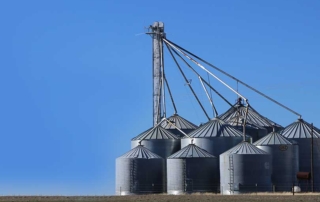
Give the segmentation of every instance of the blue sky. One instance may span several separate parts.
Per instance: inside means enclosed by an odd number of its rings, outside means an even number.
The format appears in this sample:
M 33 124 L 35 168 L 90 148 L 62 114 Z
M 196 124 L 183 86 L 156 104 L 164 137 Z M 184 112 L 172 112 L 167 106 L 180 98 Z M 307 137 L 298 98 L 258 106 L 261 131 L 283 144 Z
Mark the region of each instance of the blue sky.
M 115 158 L 130 150 L 130 139 L 152 126 L 152 81 L 151 40 L 149 36 L 141 34 L 154 21 L 164 21 L 168 39 L 191 51 L 302 114 L 304 119 L 320 127 L 319 112 L 319 92 L 320 82 L 318 78 L 320 65 L 319 57 L 320 37 L 320 2 L 315 0 L 267 1 L 244 0 L 212 1 L 127 1 L 121 0 L 33 1 L 14 0 L 0 2 L 0 93 L 0 131 L 2 139 L 0 143 L 0 195 L 96 195 L 114 195 Z M 207 120 L 187 89 L 172 60 L 166 51 L 165 56 L 165 65 L 167 76 L 173 92 L 180 115 L 197 124 Z M 248 98 L 252 106 L 263 115 L 284 126 L 296 120 L 296 116 L 239 85 L 239 91 Z M 199 84 L 190 72 L 186 70 L 188 77 L 192 79 L 194 87 L 210 113 L 210 106 Z M 236 99 L 235 95 L 212 79 L 212 84 L 232 102 Z M 214 95 L 214 101 L 220 114 L 228 109 L 227 105 Z M 235 82 L 217 73 L 223 79 L 235 88 Z M 169 115 L 173 113 L 173 109 L 169 102 L 167 109 Z

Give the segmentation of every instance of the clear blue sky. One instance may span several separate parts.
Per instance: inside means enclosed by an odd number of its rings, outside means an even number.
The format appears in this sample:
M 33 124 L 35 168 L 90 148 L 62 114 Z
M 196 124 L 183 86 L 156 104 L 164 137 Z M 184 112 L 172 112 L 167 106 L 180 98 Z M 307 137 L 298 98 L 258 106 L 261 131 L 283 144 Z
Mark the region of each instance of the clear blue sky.
M 304 119 L 320 127 L 319 113 L 320 109 L 319 101 L 320 35 L 320 1 L 313 0 L 267 1 L 244 0 L 212 1 L 174 1 L 72 0 L 66 1 L 2 0 L 0 4 L 0 135 L 0 195 L 26 194 L 31 195 L 75 195 L 114 194 L 115 158 L 130 150 L 130 139 L 152 126 L 152 97 L 151 40 L 149 36 L 138 34 L 155 21 L 162 20 L 165 24 L 167 38 L 201 56 L 219 67 L 252 85 L 302 114 Z M 187 90 L 182 79 L 168 54 L 166 53 L 166 70 L 178 107 L 179 114 L 197 124 L 207 121 Z M 238 90 L 247 97 L 254 108 L 267 117 L 285 126 L 296 120 L 296 116 L 240 86 Z M 236 96 L 216 82 L 210 80 L 232 103 Z M 229 107 L 214 96 L 219 113 L 226 111 Z M 198 91 L 208 110 L 210 108 L 203 92 Z M 195 89 L 200 90 L 199 83 L 193 78 Z M 221 76 L 235 88 L 235 82 Z M 171 106 L 168 102 L 168 115 L 173 113 Z M 189 78 L 192 78 L 191 72 L 187 72 Z

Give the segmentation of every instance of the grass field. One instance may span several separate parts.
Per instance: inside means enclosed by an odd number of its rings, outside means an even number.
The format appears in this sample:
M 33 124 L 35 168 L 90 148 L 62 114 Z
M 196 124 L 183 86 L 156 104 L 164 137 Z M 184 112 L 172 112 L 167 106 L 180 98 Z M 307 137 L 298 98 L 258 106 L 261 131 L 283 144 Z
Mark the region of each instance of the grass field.
M 283 201 L 298 202 L 311 201 L 316 202 L 320 202 L 320 193 L 315 194 L 298 194 L 294 195 L 286 194 L 264 194 L 240 195 L 226 196 L 210 194 L 202 194 L 182 195 L 178 196 L 166 195 L 147 195 L 125 196 L 4 196 L 0 197 L 0 201 L 7 201 L 14 202 L 12 201 L 31 202 L 48 202 L 52 201 L 59 202 L 85 201 L 92 202 L 97 202 L 104 201 L 108 202 L 113 201 L 119 202 L 121 201 L 125 202 L 132 201 L 151 201 L 168 202 L 172 201 L 179 202 L 202 201 L 228 202 L 236 201 L 237 202 L 253 202 L 251 201 L 260 202 L 264 202 L 268 201 L 277 202 Z

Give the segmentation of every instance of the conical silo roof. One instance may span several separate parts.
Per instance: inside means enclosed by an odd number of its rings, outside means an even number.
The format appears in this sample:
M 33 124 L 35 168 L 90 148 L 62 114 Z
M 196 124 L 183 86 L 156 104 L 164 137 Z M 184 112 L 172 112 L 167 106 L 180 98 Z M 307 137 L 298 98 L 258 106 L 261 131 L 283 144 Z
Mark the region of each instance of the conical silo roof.
M 151 128 L 137 136 L 131 139 L 134 140 L 151 139 L 180 139 L 180 138 L 163 128 L 159 125 L 158 126 Z
M 207 150 L 202 149 L 194 144 L 189 144 L 189 145 L 183 148 L 177 152 L 168 157 L 169 159 L 173 159 L 190 158 L 216 158 L 216 157 L 206 151 Z
M 282 128 L 282 126 L 276 123 L 265 117 L 260 114 L 250 106 L 249 105 L 247 117 L 247 121 L 258 126 L 265 127 L 275 127 Z M 219 116 L 219 118 L 227 122 L 228 122 L 236 117 L 237 118 L 238 116 L 238 120 L 242 120 L 239 118 L 244 117 L 245 117 L 246 111 L 246 106 L 239 102 L 233 106 L 227 111 Z
M 159 159 L 163 158 L 154 153 L 149 150 L 143 146 L 142 145 L 138 145 L 138 146 L 132 149 L 128 152 L 118 158 L 127 158 L 150 159 Z
M 298 119 L 298 120 L 284 128 L 280 133 L 283 136 L 287 138 L 311 138 L 311 124 L 310 124 L 302 119 Z M 313 128 L 313 138 L 320 138 L 320 132 L 318 128 L 314 127 Z
M 268 153 L 247 142 L 242 142 L 239 144 L 227 151 L 220 155 L 227 154 L 268 154 Z
M 235 126 L 241 126 L 243 125 L 242 120 L 244 120 L 244 117 L 240 116 L 235 117 L 231 118 L 225 123 L 227 123 L 230 125 Z M 263 127 L 258 125 L 251 120 L 247 119 L 246 122 L 246 127 L 248 127 L 256 129 L 267 130 Z
M 173 114 L 173 115 L 167 118 L 168 120 L 178 128 L 181 129 L 196 129 L 197 127 L 196 125 L 185 119 L 177 114 Z M 177 129 L 172 125 L 167 122 L 168 121 L 163 121 L 160 126 L 166 129 Z
M 188 134 L 189 136 L 193 138 L 206 137 L 241 137 L 243 136 L 242 132 L 236 129 L 230 125 L 224 122 L 224 121 L 217 118 L 214 118 L 214 119 L 206 123 Z
M 293 143 L 288 140 L 284 137 L 278 133 L 276 132 L 271 132 L 266 136 L 253 143 L 253 145 L 257 146 L 272 145 L 292 145 Z

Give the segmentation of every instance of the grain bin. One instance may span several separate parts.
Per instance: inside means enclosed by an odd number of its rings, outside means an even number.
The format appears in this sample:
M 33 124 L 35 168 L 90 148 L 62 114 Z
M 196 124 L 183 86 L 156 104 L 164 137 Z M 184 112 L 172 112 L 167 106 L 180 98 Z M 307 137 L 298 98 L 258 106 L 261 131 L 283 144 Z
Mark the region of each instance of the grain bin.
M 219 156 L 222 153 L 226 151 L 239 143 L 243 141 L 243 136 L 242 132 L 236 129 L 218 118 L 215 118 L 201 126 L 195 130 L 188 134 L 191 138 L 181 138 L 181 147 L 184 147 L 190 144 L 192 139 L 195 144 L 215 156 Z
M 167 190 L 168 194 L 180 194 L 194 192 L 216 192 L 219 184 L 217 183 L 219 182 L 217 172 L 214 170 L 217 169 L 217 158 L 194 144 L 190 144 L 179 151 L 168 157 L 167 162 Z
M 153 153 L 141 145 L 140 145 L 121 156 L 116 159 L 116 195 L 129 195 L 138 194 L 159 193 L 163 193 L 165 190 L 165 160 L 161 157 Z
M 247 117 L 247 121 L 250 122 L 255 125 L 258 126 L 266 128 L 268 132 L 267 133 L 273 132 L 274 127 L 276 132 L 284 128 L 280 125 L 276 123 L 261 115 L 254 109 L 250 106 L 249 105 Z M 224 113 L 218 117 L 226 122 L 228 122 L 234 119 L 234 117 L 245 117 L 246 109 L 246 105 L 245 107 L 240 99 L 239 99 L 237 103 Z
M 272 190 L 271 176 L 272 168 L 272 164 L 271 155 L 266 152 L 247 142 L 243 142 L 220 155 L 220 168 L 221 194 L 236 194 L 252 192 L 263 192 Z
M 267 152 L 272 155 L 272 177 L 271 175 L 272 182 L 276 191 L 291 191 L 293 183 L 296 183 L 296 176 L 298 172 L 299 168 L 299 149 L 297 144 L 294 144 L 276 132 L 272 132 L 265 137 L 261 139 L 254 143 L 255 146 L 260 149 Z
M 181 147 L 184 147 L 190 144 L 192 139 L 195 144 L 201 148 L 207 151 L 211 154 L 217 157 L 222 153 L 233 147 L 239 143 L 243 141 L 243 134 L 232 126 L 217 118 L 214 119 L 201 126 L 195 130 L 188 134 L 192 138 L 181 138 Z M 219 160 L 217 166 L 213 171 L 217 173 L 218 177 L 220 173 L 219 170 Z
M 172 123 L 173 124 L 168 123 L 167 121 L 163 121 L 161 124 L 161 127 L 180 137 L 180 138 L 185 136 L 178 130 L 175 128 L 178 128 L 187 134 L 196 129 L 197 127 L 196 125 L 185 119 L 177 114 L 173 114 L 173 115 L 166 119 Z
M 314 180 L 314 191 L 320 191 L 320 132 L 318 128 L 314 127 L 312 132 L 312 128 L 310 124 L 302 119 L 298 119 L 297 121 L 287 126 L 284 130 L 279 133 L 290 140 L 294 140 L 299 146 L 299 172 L 311 172 L 311 149 L 312 133 L 313 135 L 313 156 L 314 162 L 313 160 Z M 311 191 L 311 181 L 305 180 L 299 180 L 299 185 L 302 191 Z
M 139 145 L 139 141 L 146 148 L 160 156 L 164 158 L 166 158 L 177 151 L 181 148 L 180 138 L 163 128 L 159 125 L 156 125 L 158 126 L 149 129 L 131 140 L 131 148 L 134 148 Z

